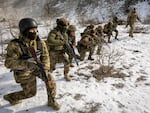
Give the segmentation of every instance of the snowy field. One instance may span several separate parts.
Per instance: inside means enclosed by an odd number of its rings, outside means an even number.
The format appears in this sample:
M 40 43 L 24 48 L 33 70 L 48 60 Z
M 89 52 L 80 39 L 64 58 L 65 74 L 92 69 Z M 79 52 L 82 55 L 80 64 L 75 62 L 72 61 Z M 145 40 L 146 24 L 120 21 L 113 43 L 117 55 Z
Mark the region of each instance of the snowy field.
M 95 69 L 99 69 L 99 64 L 97 63 L 98 55 L 94 54 L 95 61 L 88 61 L 87 58 L 83 61 L 79 62 L 79 66 L 72 67 L 70 70 L 70 74 L 72 77 L 72 82 L 67 82 L 64 80 L 62 64 L 57 64 L 57 69 L 52 73 L 56 81 L 57 85 L 57 94 L 56 98 L 61 105 L 61 109 L 59 111 L 55 111 L 50 107 L 47 106 L 47 97 L 46 93 L 45 84 L 37 77 L 37 93 L 34 97 L 27 99 L 23 100 L 22 103 L 12 106 L 6 101 L 3 99 L 3 95 L 12 92 L 17 91 L 21 89 L 19 85 L 15 83 L 12 72 L 4 67 L 3 62 L 0 62 L 0 113 L 150 113 L 150 26 L 143 25 L 139 24 L 138 26 L 141 26 L 145 29 L 139 33 L 135 33 L 133 38 L 128 37 L 128 32 L 127 34 L 128 29 L 123 26 L 118 26 L 119 34 L 119 41 L 115 40 L 114 37 L 111 39 L 112 43 L 107 45 L 104 44 L 104 50 L 107 49 L 121 51 L 123 55 L 116 63 L 115 67 L 122 69 L 122 72 L 128 76 L 124 78 L 117 78 L 107 77 L 102 80 L 98 80 L 94 78 L 91 72 Z M 76 35 L 79 41 L 79 34 Z

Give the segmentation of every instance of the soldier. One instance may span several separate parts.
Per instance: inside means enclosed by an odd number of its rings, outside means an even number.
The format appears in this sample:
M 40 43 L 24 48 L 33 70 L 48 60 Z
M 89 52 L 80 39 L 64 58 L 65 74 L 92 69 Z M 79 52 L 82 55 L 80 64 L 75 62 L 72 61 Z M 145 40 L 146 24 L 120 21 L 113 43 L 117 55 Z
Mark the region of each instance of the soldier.
M 113 24 L 110 20 L 108 23 L 104 25 L 104 27 L 103 31 L 106 35 L 107 33 L 108 39 L 108 43 L 111 43 L 110 39 L 112 34 L 112 29 L 113 31 L 112 27 L 113 29 Z
M 117 35 L 118 37 L 118 33 L 117 26 L 119 22 L 117 17 L 115 17 L 117 16 L 113 17 L 112 22 L 113 23 L 112 27 L 112 31 L 114 31 L 116 33 L 115 38 L 117 40 L 118 40 Z
M 51 91 L 49 93 L 48 90 L 49 86 L 46 85 L 47 90 L 48 94 L 48 106 L 52 106 L 55 110 L 59 110 L 60 109 L 60 105 L 57 102 L 55 98 L 56 92 L 56 84 L 52 76 L 49 72 L 50 65 L 49 62 L 49 55 L 46 44 L 42 40 L 41 41 L 37 35 L 38 30 L 37 29 L 37 23 L 34 19 L 30 18 L 24 18 L 20 20 L 19 24 L 20 34 L 19 39 L 13 39 L 8 45 L 6 50 L 7 50 L 6 58 L 5 61 L 5 65 L 6 67 L 11 69 L 14 73 L 14 77 L 17 83 L 19 83 L 22 88 L 22 90 L 17 92 L 9 93 L 11 94 L 4 95 L 4 99 L 10 102 L 10 104 L 14 105 L 19 103 L 22 99 L 24 99 L 32 97 L 36 95 L 36 76 L 44 80 L 42 76 L 39 68 L 34 59 L 30 50 L 31 47 L 34 51 L 35 51 L 38 56 L 38 60 L 40 61 L 43 66 L 45 72 L 49 81 L 51 85 L 50 86 Z
M 103 28 L 100 24 L 95 30 L 96 32 L 97 37 L 98 35 L 98 45 L 97 54 L 100 54 L 101 49 L 104 42 L 105 42 L 104 37 Z
M 94 60 L 92 57 L 93 52 L 94 54 L 94 46 L 95 48 L 94 43 L 94 39 L 89 35 L 85 35 L 87 34 L 83 35 L 82 34 L 81 39 L 82 40 L 78 41 L 77 46 L 78 51 L 80 55 L 79 59 L 82 61 L 84 60 L 86 53 L 86 52 L 90 52 L 88 58 L 88 60 Z
M 93 30 L 94 30 L 94 25 L 93 24 L 89 24 L 91 25 L 87 26 L 83 33 L 84 34 L 90 34 L 90 31 Z
M 135 29 L 135 24 L 136 20 L 140 21 L 141 22 L 140 18 L 139 17 L 135 8 L 133 8 L 133 9 L 129 15 L 128 15 L 127 19 L 127 23 L 126 28 L 129 24 L 130 27 L 129 34 L 130 37 L 133 37 L 134 27 Z
M 76 27 L 75 25 L 70 25 L 68 28 L 67 34 L 68 34 L 69 43 L 74 49 L 76 46 L 76 39 L 75 35 Z M 73 56 L 69 56 L 70 66 L 73 67 L 75 66 L 72 64 L 72 62 Z
M 67 43 L 68 43 L 68 38 L 67 31 L 69 23 L 67 19 L 65 18 L 61 18 L 56 20 L 57 25 L 49 34 L 47 40 L 47 45 L 49 49 L 50 57 L 50 65 L 51 63 L 50 69 L 51 73 L 54 69 L 55 71 L 56 64 L 62 62 L 64 63 L 64 78 L 67 80 L 65 81 L 70 81 L 71 79 L 72 78 L 68 75 L 70 66 L 69 57 L 65 52 L 64 54 L 64 44 Z

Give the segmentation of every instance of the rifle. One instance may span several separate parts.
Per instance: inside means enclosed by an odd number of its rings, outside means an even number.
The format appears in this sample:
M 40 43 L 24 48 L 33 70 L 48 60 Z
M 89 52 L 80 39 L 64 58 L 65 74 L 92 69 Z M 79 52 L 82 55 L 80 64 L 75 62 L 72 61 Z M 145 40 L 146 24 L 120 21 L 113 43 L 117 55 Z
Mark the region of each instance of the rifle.
M 43 79 L 44 80 L 47 87 L 48 96 L 52 99 L 53 103 L 54 101 L 54 96 L 53 98 L 51 94 L 52 94 L 51 82 L 50 84 L 50 82 L 43 67 L 42 63 L 38 61 L 37 55 L 34 48 L 33 47 L 29 47 L 29 50 L 31 54 L 34 59 L 34 60 L 39 68 Z
M 73 56 L 73 58 L 74 58 L 77 65 L 78 66 L 79 65 L 77 61 L 77 57 L 75 53 L 74 49 L 72 45 L 66 42 L 64 45 L 64 52 L 68 54 L 69 56 Z

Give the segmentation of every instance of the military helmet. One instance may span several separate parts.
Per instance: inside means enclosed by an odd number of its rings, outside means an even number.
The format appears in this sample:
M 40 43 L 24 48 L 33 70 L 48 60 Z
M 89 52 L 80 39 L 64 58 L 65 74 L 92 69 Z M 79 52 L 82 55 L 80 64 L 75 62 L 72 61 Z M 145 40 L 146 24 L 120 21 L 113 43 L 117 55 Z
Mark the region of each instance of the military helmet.
M 70 25 L 69 24 L 68 20 L 65 18 L 61 18 L 56 20 L 57 25 L 66 26 Z
M 91 35 L 92 34 L 95 33 L 95 29 L 94 31 L 93 29 L 89 31 Z
M 114 15 L 113 20 L 117 21 L 115 20 L 118 20 L 118 18 L 119 17 L 115 16 Z
M 100 30 L 104 28 L 100 25 L 96 28 Z
M 70 25 L 68 28 L 69 31 L 76 31 L 76 26 L 74 25 Z
M 38 26 L 36 21 L 34 19 L 30 18 L 24 18 L 20 20 L 19 24 L 19 28 L 21 33 L 24 33 L 31 28 L 37 28 L 37 26 Z
M 132 11 L 132 13 L 136 13 L 136 8 L 133 8 Z
M 89 28 L 93 29 L 95 27 L 93 26 L 95 25 L 91 24 L 90 23 Z

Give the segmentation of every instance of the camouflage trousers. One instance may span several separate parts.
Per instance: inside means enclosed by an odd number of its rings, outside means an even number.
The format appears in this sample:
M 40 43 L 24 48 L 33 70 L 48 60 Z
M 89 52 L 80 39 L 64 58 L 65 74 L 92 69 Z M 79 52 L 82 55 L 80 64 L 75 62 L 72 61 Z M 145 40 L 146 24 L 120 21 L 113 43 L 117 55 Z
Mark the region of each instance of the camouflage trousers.
M 134 24 L 130 24 L 129 27 L 130 25 L 129 36 L 133 37 L 133 34 L 135 26 Z
M 36 75 L 32 74 L 30 78 L 31 79 L 26 79 L 23 81 L 21 82 L 20 80 L 20 85 L 22 89 L 23 90 L 15 92 L 5 95 L 6 97 L 7 95 L 8 100 L 12 101 L 10 102 L 17 101 L 28 98 L 35 96 L 37 91 L 36 80 Z M 51 74 L 50 73 L 46 74 L 48 75 L 49 80 L 51 83 L 51 88 L 52 90 L 50 95 L 55 98 L 56 92 L 56 84 Z M 48 95 L 48 101 L 52 102 L 50 101 L 52 101 L 51 98 L 50 99 Z M 47 91 L 48 89 L 46 85 Z
M 106 34 L 108 38 L 108 43 L 112 42 L 110 40 L 112 33 L 112 31 L 108 30 L 103 32 L 105 33 L 103 34 Z
M 115 39 L 117 39 L 118 34 L 118 30 L 116 29 L 112 30 L 116 33 L 115 35 Z
M 78 45 L 77 44 L 77 48 L 80 55 L 80 59 L 82 62 L 85 58 L 86 54 L 86 52 L 89 52 L 89 56 L 90 58 L 93 54 L 95 49 L 95 46 L 90 47 L 88 48 Z
M 101 51 L 102 47 L 102 43 L 97 44 L 98 47 L 97 48 L 96 54 L 98 54 L 99 55 Z
M 70 67 L 70 65 L 69 56 L 65 54 L 61 51 L 51 51 L 50 54 L 50 70 L 51 72 L 56 69 L 56 64 L 59 63 L 64 63 L 64 76 L 68 75 Z

